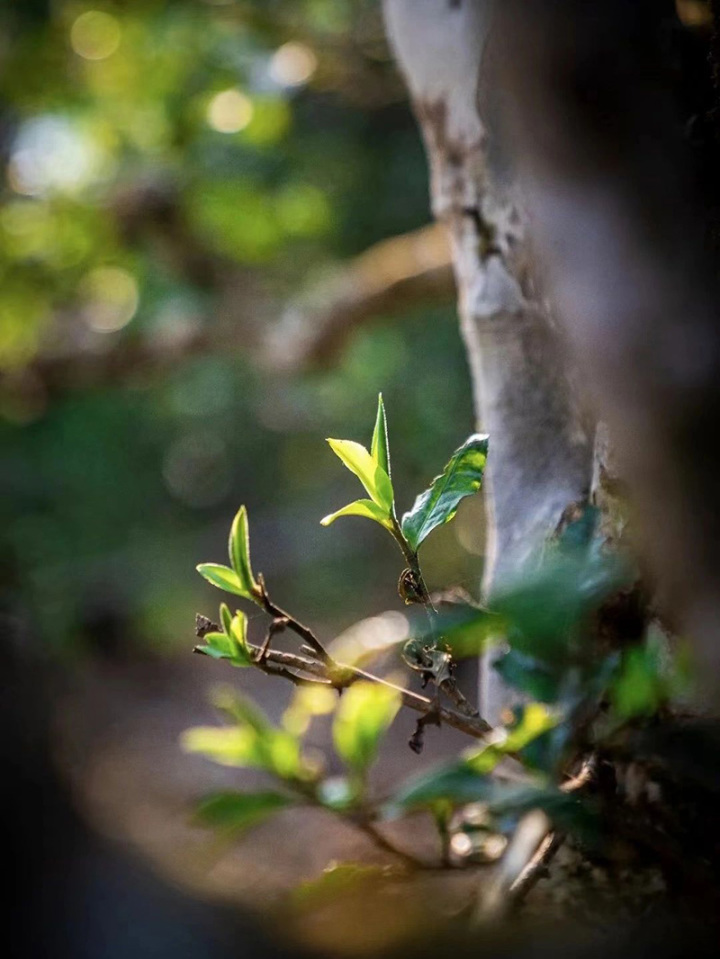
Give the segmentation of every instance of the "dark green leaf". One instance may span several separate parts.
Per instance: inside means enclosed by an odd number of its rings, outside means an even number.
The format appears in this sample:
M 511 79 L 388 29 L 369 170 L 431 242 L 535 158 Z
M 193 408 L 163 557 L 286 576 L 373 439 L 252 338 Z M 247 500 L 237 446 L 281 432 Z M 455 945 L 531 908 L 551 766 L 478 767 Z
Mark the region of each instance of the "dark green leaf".
M 498 637 L 504 637 L 506 623 L 504 619 L 493 611 L 462 603 L 442 603 L 438 604 L 438 613 L 429 621 L 425 611 L 410 612 L 412 637 L 429 645 L 437 644 L 441 641 L 448 646 L 455 660 L 480 654 Z
M 261 822 L 292 803 L 291 799 L 278 793 L 269 791 L 254 793 L 245 793 L 228 791 L 215 794 L 207 797 L 200 802 L 196 811 L 196 819 L 199 824 L 222 830 L 233 835 L 240 833 Z
M 597 609 L 603 601 L 631 580 L 630 568 L 617 556 L 603 552 L 595 543 L 591 548 L 574 550 L 567 553 L 550 550 L 541 565 L 532 572 L 525 572 L 516 584 L 507 584 L 491 598 L 493 609 L 504 617 L 510 625 L 507 638 L 512 648 L 548 663 L 558 665 L 566 661 L 579 626 L 583 624 L 587 615 Z
M 453 455 L 441 475 L 435 478 L 430 488 L 417 498 L 411 511 L 402 517 L 402 531 L 411 547 L 415 552 L 432 530 L 454 518 L 459 503 L 463 498 L 476 492 L 481 488 L 487 457 L 488 439 L 486 435 L 474 434 Z
M 493 663 L 493 668 L 500 674 L 507 685 L 541 702 L 552 703 L 558 700 L 563 679 L 564 671 L 516 649 L 511 649 Z
M 486 803 L 489 814 L 494 817 L 512 816 L 516 818 L 533 809 L 539 808 L 546 812 L 550 819 L 561 828 L 588 833 L 591 820 L 588 810 L 576 796 L 550 786 L 504 782 L 490 776 L 477 774 L 465 763 L 459 762 L 436 770 L 417 778 L 397 794 L 384 809 L 386 818 L 395 818 L 411 810 L 432 807 L 437 801 L 446 800 L 458 805 L 474 802 Z

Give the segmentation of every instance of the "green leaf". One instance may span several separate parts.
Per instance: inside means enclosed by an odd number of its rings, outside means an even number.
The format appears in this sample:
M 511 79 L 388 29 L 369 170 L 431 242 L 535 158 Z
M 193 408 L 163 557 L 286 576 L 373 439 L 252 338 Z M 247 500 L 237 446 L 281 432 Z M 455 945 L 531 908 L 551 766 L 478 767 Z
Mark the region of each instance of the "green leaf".
M 302 758 L 298 740 L 286 730 L 274 727 L 259 707 L 230 688 L 224 687 L 214 696 L 215 705 L 226 713 L 235 724 L 227 727 L 197 727 L 185 731 L 180 739 L 184 751 L 200 754 L 222 765 L 234 767 L 263 769 L 283 779 L 308 779 L 312 772 Z
M 236 515 L 231 528 L 228 547 L 231 564 L 242 586 L 245 596 L 252 599 L 259 595 L 259 587 L 253 576 L 250 560 L 248 523 L 246 506 L 242 506 Z
M 418 777 L 397 793 L 383 811 L 385 818 L 396 818 L 411 810 L 434 807 L 437 802 L 444 800 L 459 805 L 474 802 L 486 803 L 489 814 L 494 817 L 510 816 L 514 819 L 533 809 L 542 809 L 557 826 L 590 835 L 590 812 L 576 796 L 540 782 L 536 784 L 523 784 L 504 782 L 487 775 L 480 775 L 463 762 L 437 769 Z
M 215 659 L 225 659 L 232 660 L 234 653 L 234 649 L 229 639 L 225 633 L 211 632 L 204 635 L 205 645 L 199 645 L 195 647 L 196 651 Z
M 494 795 L 497 785 L 496 781 L 471 769 L 465 762 L 457 761 L 450 764 L 444 764 L 411 779 L 392 799 L 385 809 L 385 818 L 396 818 L 408 810 L 427 807 L 442 799 L 458 803 L 486 801 Z
M 652 715 L 668 698 L 668 685 L 656 649 L 647 645 L 640 647 L 630 647 L 623 655 L 620 671 L 612 687 L 611 694 L 612 703 L 615 711 L 623 720 L 645 715 Z
M 393 488 L 388 474 L 362 445 L 353 441 L 329 439 L 327 441 L 333 451 L 348 469 L 358 477 L 372 500 L 387 514 L 391 513 L 393 502 Z
M 232 615 L 228 606 L 224 602 L 220 606 L 220 618 L 224 633 L 230 638 L 231 633 Z
M 211 795 L 201 800 L 196 810 L 195 819 L 201 825 L 222 830 L 234 836 L 261 822 L 292 803 L 291 799 L 278 793 L 269 791 L 253 793 L 244 793 L 228 791 Z
M 633 575 L 629 565 L 619 556 L 605 552 L 598 542 L 587 548 L 566 550 L 548 550 L 542 563 L 530 572 L 524 571 L 516 583 L 507 582 L 491 599 L 494 610 L 505 617 L 510 624 L 507 638 L 512 648 L 556 667 L 566 663 L 578 650 L 573 648 L 579 635 L 578 629 L 589 614 L 598 608 L 604 600 L 619 589 L 632 583 Z
M 224 565 L 207 563 L 198 565 L 196 568 L 201 575 L 214 586 L 227 592 L 249 598 L 249 594 L 237 575 L 235 571 Z
M 538 703 L 529 703 L 522 708 L 518 721 L 512 728 L 501 731 L 501 737 L 479 749 L 466 754 L 465 762 L 475 773 L 484 774 L 492 772 L 504 756 L 518 753 L 535 740 L 557 726 L 561 718 L 559 714 Z
M 411 636 L 426 645 L 437 645 L 440 641 L 448 646 L 454 660 L 478 655 L 487 649 L 498 639 L 504 639 L 507 626 L 506 621 L 492 610 L 460 602 L 445 602 L 441 600 L 437 607 L 437 614 L 429 621 L 425 610 L 409 611 Z
M 359 516 L 371 519 L 379 523 L 387 529 L 392 529 L 392 524 L 388 513 L 371 500 L 362 499 L 356 501 L 325 517 L 320 521 L 322 526 L 328 526 L 338 518 L 344 516 Z
M 375 758 L 380 740 L 391 724 L 401 705 L 401 697 L 397 690 L 371 682 L 360 681 L 355 683 L 343 693 L 336 711 L 333 726 L 333 739 L 337 753 L 349 766 L 358 771 L 363 771 L 371 765 Z
M 376 421 L 372 438 L 371 447 L 371 455 L 378 465 L 391 477 L 386 416 L 381 392 L 378 396 L 378 407 Z
M 237 667 L 246 667 L 252 665 L 252 660 L 246 647 L 240 650 L 235 639 L 225 633 L 212 632 L 205 635 L 205 645 L 197 646 L 196 650 L 212 658 L 219 660 L 227 660 Z
M 417 498 L 411 511 L 403 515 L 402 522 L 402 531 L 411 548 L 416 551 L 431 531 L 453 519 L 461 499 L 478 491 L 481 487 L 485 469 L 488 447 L 488 436 L 481 434 L 474 434 L 453 454 L 442 474 L 434 479 L 430 488 Z
M 493 668 L 500 674 L 507 685 L 542 702 L 549 703 L 556 702 L 559 697 L 565 671 L 516 649 L 510 649 L 507 653 L 493 663 Z
M 230 633 L 235 645 L 237 655 L 239 660 L 244 660 L 247 665 L 252 664 L 252 658 L 250 650 L 247 643 L 247 617 L 243 612 L 238 610 L 232 620 Z

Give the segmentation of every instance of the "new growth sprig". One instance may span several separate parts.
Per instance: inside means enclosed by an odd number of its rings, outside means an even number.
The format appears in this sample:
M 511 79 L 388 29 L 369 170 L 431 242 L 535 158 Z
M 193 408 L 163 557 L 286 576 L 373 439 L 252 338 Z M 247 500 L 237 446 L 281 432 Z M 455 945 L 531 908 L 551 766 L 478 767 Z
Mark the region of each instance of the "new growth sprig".
M 591 843 L 595 820 L 583 797 L 592 781 L 590 760 L 601 741 L 654 712 L 678 685 L 658 647 L 659 637 L 652 633 L 621 655 L 594 642 L 598 609 L 634 582 L 634 572 L 606 547 L 596 528 L 596 513 L 587 503 L 573 508 L 574 519 L 539 551 L 536 563 L 495 595 L 491 611 L 471 601 L 442 603 L 429 593 L 420 567 L 419 550 L 431 532 L 454 517 L 461 500 L 481 489 L 487 457 L 488 437 L 476 433 L 452 454 L 444 469 L 399 520 L 392 479 L 385 407 L 380 396 L 370 448 L 349 440 L 328 440 L 333 452 L 360 481 L 367 495 L 321 519 L 324 527 L 347 515 L 369 518 L 388 531 L 405 560 L 398 588 L 404 602 L 422 607 L 401 647 L 402 661 L 434 687 L 434 696 L 423 695 L 350 663 L 339 662 L 311 629 L 273 601 L 261 573 L 255 573 L 251 561 L 247 510 L 242 506 L 232 524 L 228 545 L 229 565 L 201 564 L 197 571 L 216 587 L 258 607 L 269 617 L 264 637 L 250 642 L 246 612 L 221 603 L 217 622 L 198 616 L 196 652 L 241 668 L 255 668 L 290 681 L 297 689 L 279 725 L 273 724 L 248 698 L 224 688 L 215 700 L 229 725 L 188 730 L 183 747 L 227 766 L 261 768 L 273 779 L 274 789 L 252 793 L 228 791 L 205 798 L 198 811 L 201 820 L 232 836 L 290 805 L 315 805 L 352 823 L 409 868 L 465 865 L 469 849 L 482 858 L 495 858 L 531 822 L 527 817 L 541 810 L 551 830 L 539 856 L 508 885 L 508 897 L 525 895 L 565 834 L 577 832 Z M 399 787 L 390 798 L 374 799 L 368 787 L 368 775 L 386 732 L 404 706 L 420 714 L 408 744 L 419 753 L 427 726 L 446 724 L 470 736 L 473 744 L 461 754 Z M 457 658 L 477 655 L 490 643 L 500 641 L 495 668 L 523 700 L 500 727 L 491 728 L 459 690 L 453 674 Z M 378 823 L 421 811 L 429 813 L 438 830 L 441 854 L 436 865 L 392 844 Z M 332 715 L 333 747 L 346 772 L 329 777 L 324 763 L 303 739 L 315 715 Z M 274 638 L 283 632 L 296 635 L 297 650 L 275 649 Z M 464 820 L 461 810 L 469 803 L 476 810 L 471 821 Z

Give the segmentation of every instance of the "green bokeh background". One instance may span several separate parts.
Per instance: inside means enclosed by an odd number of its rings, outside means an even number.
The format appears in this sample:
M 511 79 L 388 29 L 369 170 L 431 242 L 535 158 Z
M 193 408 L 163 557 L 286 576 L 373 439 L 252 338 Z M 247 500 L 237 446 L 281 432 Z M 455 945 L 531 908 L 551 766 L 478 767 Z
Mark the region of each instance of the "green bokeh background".
M 386 397 L 397 499 L 406 508 L 473 428 L 469 382 L 452 304 L 373 318 L 322 368 L 289 373 L 259 361 L 255 345 L 286 308 L 323 275 L 378 241 L 429 222 L 426 161 L 402 85 L 386 48 L 378 4 L 369 0 L 186 0 L 101 3 L 28 1 L 0 10 L 0 399 L 2 458 L 0 481 L 1 573 L 7 611 L 31 624 L 31 640 L 63 656 L 183 654 L 192 643 L 192 616 L 198 608 L 212 614 L 220 596 L 193 571 L 197 562 L 224 560 L 226 531 L 240 502 L 248 504 L 255 567 L 264 572 L 278 600 L 328 633 L 399 602 L 394 589 L 402 558 L 380 528 L 353 518 L 322 530 L 318 519 L 357 495 L 356 485 L 323 442 L 326 435 L 370 441 L 378 390 Z M 464 548 L 478 511 L 471 507 L 427 542 L 425 564 L 431 586 L 479 581 L 481 558 Z M 111 268 L 131 278 L 138 298 L 132 319 L 114 333 L 88 328 L 89 295 Z M 231 313 L 231 342 L 166 355 L 162 364 L 113 366 L 111 360 L 192 330 L 208 339 Z M 207 120 L 212 97 L 226 89 L 238 90 L 251 104 L 252 120 L 235 133 L 219 133 Z M 306 81 L 292 86 L 273 80 L 273 55 L 288 41 L 310 51 L 316 67 Z M 98 59 L 78 54 L 74 30 L 89 10 L 107 15 L 93 35 Z

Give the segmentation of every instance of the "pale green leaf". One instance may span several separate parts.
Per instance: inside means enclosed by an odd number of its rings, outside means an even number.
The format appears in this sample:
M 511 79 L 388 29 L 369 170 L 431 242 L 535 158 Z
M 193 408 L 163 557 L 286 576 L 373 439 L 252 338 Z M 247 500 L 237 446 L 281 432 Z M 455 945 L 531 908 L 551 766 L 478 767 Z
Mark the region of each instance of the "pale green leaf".
M 386 471 L 378 464 L 365 447 L 353 441 L 345 440 L 328 439 L 327 441 L 332 449 L 345 466 L 358 477 L 372 500 L 389 515 L 391 511 L 393 502 L 393 491 L 390 479 Z
M 253 576 L 250 560 L 248 523 L 246 506 L 242 506 L 236 515 L 231 528 L 228 547 L 231 564 L 243 587 L 245 595 L 249 598 L 255 597 L 259 592 L 259 587 Z
M 203 638 L 205 644 L 196 646 L 196 651 L 215 659 L 223 659 L 232 660 L 234 653 L 234 649 L 230 640 L 225 633 L 217 632 L 206 633 Z
M 247 617 L 243 612 L 238 610 L 232 620 L 230 626 L 229 634 L 233 643 L 236 659 L 238 665 L 251 665 L 253 661 L 251 653 L 247 643 Z
M 224 565 L 207 563 L 198 565 L 196 569 L 208 582 L 220 589 L 247 598 L 251 597 L 237 575 L 235 571 Z
M 231 632 L 232 614 L 227 604 L 223 603 L 220 606 L 220 620 L 225 634 L 230 637 Z
M 237 667 L 245 667 L 253 664 L 248 649 L 240 649 L 235 639 L 226 633 L 212 632 L 204 635 L 204 645 L 195 646 L 196 651 L 208 656 L 217 660 L 227 660 Z
M 368 518 L 377 522 L 388 529 L 392 529 L 392 524 L 388 513 L 371 500 L 362 499 L 356 501 L 325 517 L 320 521 L 322 526 L 328 526 L 337 519 L 344 516 L 359 516 Z
M 285 731 L 273 728 L 260 732 L 247 724 L 227 727 L 198 727 L 187 730 L 181 737 L 181 745 L 186 752 L 199 754 L 221 765 L 233 767 L 263 769 L 284 779 L 293 779 L 303 776 L 303 767 L 298 741 Z
M 425 538 L 437 527 L 446 523 L 454 517 L 459 503 L 463 498 L 476 492 L 481 488 L 487 458 L 488 436 L 475 433 L 453 454 L 442 474 L 434 479 L 431 487 L 417 498 L 412 509 L 402 517 L 402 531 L 411 548 L 416 551 Z
M 396 690 L 376 683 L 360 681 L 355 683 L 343 693 L 336 711 L 333 727 L 333 738 L 337 754 L 353 769 L 362 771 L 369 767 L 375 758 L 380 740 L 391 724 L 401 705 L 400 693 Z
M 187 753 L 197 753 L 222 765 L 234 767 L 248 767 L 267 768 L 266 753 L 256 732 L 248 727 L 194 727 L 184 732 L 181 737 L 181 746 Z
M 376 421 L 372 438 L 371 449 L 371 454 L 373 458 L 390 477 L 391 475 L 386 415 L 381 392 L 378 396 L 378 407 Z

